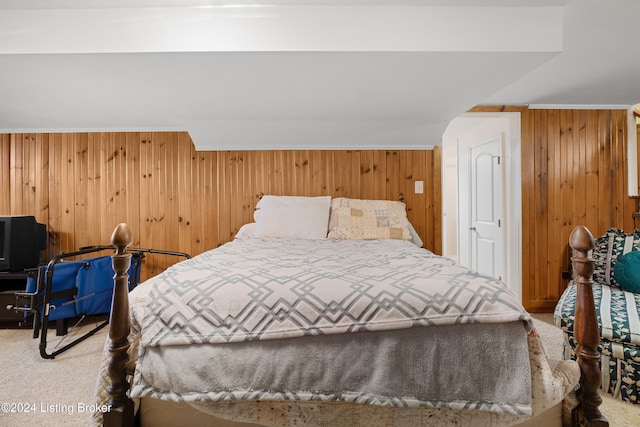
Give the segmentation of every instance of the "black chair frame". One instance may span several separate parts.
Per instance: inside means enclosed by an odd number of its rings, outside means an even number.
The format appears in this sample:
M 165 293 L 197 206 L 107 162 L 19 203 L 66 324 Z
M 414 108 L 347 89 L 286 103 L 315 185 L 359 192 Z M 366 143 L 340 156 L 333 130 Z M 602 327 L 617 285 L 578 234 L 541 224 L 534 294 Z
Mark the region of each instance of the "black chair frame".
M 109 324 L 108 318 L 89 331 L 65 345 L 51 352 L 47 352 L 47 332 L 50 326 L 49 321 L 50 311 L 57 308 L 50 303 L 58 298 L 68 297 L 72 299 L 61 305 L 71 304 L 94 295 L 86 295 L 76 298 L 78 290 L 77 286 L 57 291 L 52 290 L 55 266 L 66 259 L 86 256 L 104 251 L 113 251 L 113 246 L 88 246 L 72 252 L 64 252 L 52 258 L 48 263 L 28 271 L 29 275 L 36 280 L 36 289 L 32 292 L 16 292 L 16 305 L 7 307 L 18 312 L 24 312 L 26 318 L 31 317 L 33 325 L 33 339 L 40 337 L 39 349 L 41 357 L 45 359 L 53 359 L 58 355 L 92 336 Z M 130 275 L 130 290 L 138 285 L 139 275 L 142 261 L 146 254 L 159 254 L 182 257 L 189 259 L 189 254 L 171 251 L 141 248 L 133 248 L 128 250 L 132 255 L 132 270 L 134 274 Z M 66 335 L 68 331 L 68 319 L 57 319 L 56 324 L 56 332 L 58 336 Z M 82 314 L 81 320 L 85 317 Z

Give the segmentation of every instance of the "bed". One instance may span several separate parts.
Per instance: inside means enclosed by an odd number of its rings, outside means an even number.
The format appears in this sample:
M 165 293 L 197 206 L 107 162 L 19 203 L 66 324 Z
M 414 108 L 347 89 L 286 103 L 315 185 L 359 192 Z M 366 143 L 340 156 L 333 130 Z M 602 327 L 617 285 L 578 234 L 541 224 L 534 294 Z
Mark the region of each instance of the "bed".
M 244 226 L 232 242 L 177 264 L 128 293 L 121 284 L 126 282 L 131 233 L 125 223 L 117 226 L 112 239 L 117 251 L 112 260 L 116 273 L 111 323 L 96 391 L 97 409 L 94 420 L 97 425 L 185 425 L 240 426 L 326 426 L 529 425 L 575 423 L 568 414 L 587 414 L 585 419 L 603 423 L 589 381 L 589 371 L 597 368 L 588 334 L 580 362 L 549 360 L 527 312 L 503 283 L 462 267 L 421 247 L 401 202 L 322 197 L 263 196 L 256 209 L 255 222 Z M 578 251 L 589 242 L 579 233 L 574 246 Z

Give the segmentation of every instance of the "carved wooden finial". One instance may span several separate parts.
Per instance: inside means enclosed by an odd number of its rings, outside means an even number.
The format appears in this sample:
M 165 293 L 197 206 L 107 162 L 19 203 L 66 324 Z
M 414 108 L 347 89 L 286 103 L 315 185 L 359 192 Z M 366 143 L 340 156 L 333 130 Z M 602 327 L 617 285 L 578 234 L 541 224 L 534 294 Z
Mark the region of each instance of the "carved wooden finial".
M 133 235 L 129 226 L 125 223 L 121 223 L 116 226 L 113 232 L 111 238 L 111 243 L 118 251 L 119 254 L 125 252 L 127 247 L 133 243 Z
M 595 241 L 592 234 L 587 227 L 579 225 L 575 227 L 572 232 L 570 236 L 569 243 L 572 248 L 577 250 L 581 252 L 587 252 L 595 247 Z
M 577 283 L 584 283 L 589 285 L 593 284 L 591 279 L 594 269 L 594 260 L 588 256 L 589 251 L 595 247 L 595 241 L 590 231 L 584 226 L 576 226 L 571 233 L 569 240 L 569 246 L 573 249 L 572 260 L 572 265 L 574 273 L 574 281 Z

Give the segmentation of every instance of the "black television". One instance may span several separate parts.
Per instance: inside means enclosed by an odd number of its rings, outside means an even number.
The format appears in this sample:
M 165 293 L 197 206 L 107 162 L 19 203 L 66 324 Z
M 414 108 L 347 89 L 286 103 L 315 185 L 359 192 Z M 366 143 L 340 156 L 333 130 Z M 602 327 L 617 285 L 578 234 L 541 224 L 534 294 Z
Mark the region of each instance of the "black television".
M 46 226 L 37 222 L 34 216 L 0 216 L 0 271 L 5 272 L 17 272 L 25 269 L 37 267 L 39 263 L 40 252 L 46 248 Z

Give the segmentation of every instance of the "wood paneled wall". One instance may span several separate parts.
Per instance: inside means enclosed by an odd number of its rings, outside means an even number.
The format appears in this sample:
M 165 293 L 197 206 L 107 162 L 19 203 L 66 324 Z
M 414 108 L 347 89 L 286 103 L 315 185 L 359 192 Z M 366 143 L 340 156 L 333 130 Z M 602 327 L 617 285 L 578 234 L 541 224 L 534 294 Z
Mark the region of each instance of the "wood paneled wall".
M 152 133 L 0 134 L 0 176 L 1 182 L 0 215 L 34 214 L 40 222 L 45 223 L 49 232 L 49 248 L 45 260 L 62 250 L 70 251 L 86 245 L 107 244 L 116 223 L 127 222 L 132 228 L 136 246 L 160 249 L 165 248 L 195 255 L 231 240 L 241 225 L 253 221 L 253 211 L 260 195 L 324 195 L 395 200 L 404 193 L 409 217 L 428 248 L 439 253 L 441 249 L 441 165 L 439 149 L 419 151 L 268 151 L 196 152 L 188 134 L 179 132 Z M 145 277 L 157 273 L 176 260 L 153 255 L 148 258 L 145 267 Z M 425 181 L 425 194 L 414 194 L 415 180 Z
M 260 194 L 320 195 L 396 199 L 401 192 L 405 195 L 410 217 L 428 248 L 439 253 L 441 248 L 441 164 L 439 148 L 432 151 L 283 151 L 195 152 L 187 133 L 81 133 L 77 134 L 28 134 L 0 135 L 0 214 L 32 214 L 47 225 L 50 232 L 49 256 L 61 250 L 70 250 L 86 245 L 108 242 L 114 225 L 123 221 L 132 225 L 138 246 L 171 249 L 196 254 L 229 241 L 241 225 L 252 220 L 252 212 Z M 561 273 L 568 269 L 568 236 L 575 225 L 585 224 L 597 237 L 613 226 L 628 230 L 633 228 L 633 212 L 637 210 L 637 200 L 627 197 L 626 150 L 627 139 L 626 110 L 531 110 L 521 107 L 480 107 L 472 111 L 517 111 L 521 113 L 522 161 L 523 304 L 529 311 L 552 311 L 566 283 Z M 172 260 L 149 261 L 146 274 L 155 274 Z M 414 180 L 425 180 L 425 195 L 413 195 Z
M 610 226 L 632 231 L 634 226 L 632 213 L 637 209 L 637 200 L 628 197 L 627 178 L 627 110 L 534 110 L 524 109 L 522 113 L 522 163 L 523 301 L 526 308 L 532 311 L 552 311 L 567 283 L 562 277 L 562 272 L 567 271 L 569 262 L 568 239 L 573 227 L 581 224 L 587 226 L 596 237 L 601 236 Z
M 586 225 L 596 238 L 612 227 L 633 231 L 633 212 L 637 210 L 638 200 L 628 197 L 627 178 L 627 110 L 608 110 L 530 109 L 518 106 L 478 106 L 470 112 L 519 112 L 521 116 L 522 210 L 522 273 L 523 303 L 526 309 L 533 312 L 552 312 L 568 282 L 562 278 L 562 273 L 569 270 L 568 238 L 575 225 Z

